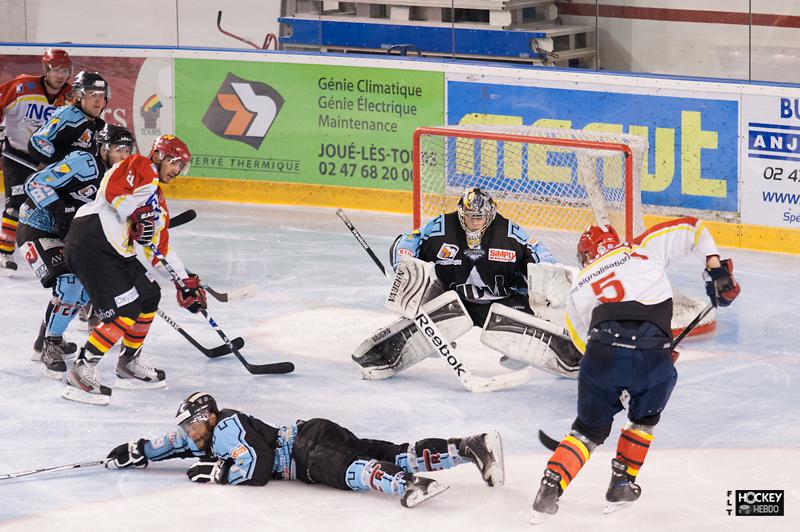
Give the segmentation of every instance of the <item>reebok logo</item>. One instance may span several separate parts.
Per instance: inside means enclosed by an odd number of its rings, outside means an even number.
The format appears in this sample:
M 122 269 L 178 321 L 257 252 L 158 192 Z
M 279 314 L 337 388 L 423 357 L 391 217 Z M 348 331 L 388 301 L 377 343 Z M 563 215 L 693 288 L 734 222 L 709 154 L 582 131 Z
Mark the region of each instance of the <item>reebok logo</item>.
M 449 344 L 445 341 L 435 325 L 425 314 L 421 312 L 414 319 L 415 324 L 420 332 L 427 336 L 430 342 L 437 352 L 446 359 L 451 368 L 461 378 L 465 372 L 462 364 L 450 349 Z
M 222 138 L 239 141 L 247 144 L 258 150 L 285 101 L 275 89 L 265 83 L 243 79 L 229 73 L 211 103 L 202 121 L 209 130 Z

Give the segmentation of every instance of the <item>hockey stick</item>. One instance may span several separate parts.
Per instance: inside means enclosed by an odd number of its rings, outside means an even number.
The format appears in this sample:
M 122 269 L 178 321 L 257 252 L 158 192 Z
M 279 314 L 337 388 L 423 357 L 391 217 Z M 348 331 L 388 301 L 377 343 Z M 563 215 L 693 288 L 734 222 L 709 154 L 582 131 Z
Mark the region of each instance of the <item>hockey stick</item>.
M 452 345 L 441 332 L 429 315 L 420 307 L 414 316 L 405 316 L 413 320 L 419 331 L 432 348 L 442 356 L 465 388 L 473 392 L 489 392 L 512 388 L 528 382 L 531 374 L 525 369 L 510 373 L 487 378 L 477 376 L 470 370 L 456 354 Z M 387 274 L 385 267 L 377 257 L 363 237 L 346 215 L 342 209 L 337 209 L 336 214 L 343 221 L 354 237 L 371 258 L 385 276 L 391 281 L 392 277 Z
M 193 209 L 188 209 L 169 219 L 168 226 L 169 229 L 175 228 L 190 222 L 196 218 L 197 214 Z
M 249 45 L 257 49 L 266 49 L 271 41 L 270 35 L 274 41 L 276 39 L 274 34 L 267 34 L 263 46 L 261 47 L 252 42 L 227 31 L 223 29 L 221 25 L 222 15 L 222 11 L 219 9 L 217 17 L 217 27 L 219 31 L 225 35 L 235 39 L 239 41 Z
M 680 343 L 683 339 L 687 337 L 690 333 L 714 307 L 712 304 L 709 304 L 700 311 L 700 312 L 684 329 L 673 341 L 671 347 L 674 350 Z M 540 429 L 538 432 L 540 443 L 548 449 L 554 452 L 560 443 L 560 441 L 556 440 L 545 433 Z
M 235 300 L 246 299 L 254 296 L 258 292 L 259 288 L 255 283 L 251 284 L 226 292 L 218 292 L 201 280 L 201 287 L 205 290 L 220 302 L 227 302 Z
M 294 364 L 290 362 L 281 362 L 256 365 L 248 363 L 231 341 L 205 309 L 198 310 L 206 319 L 211 326 L 237 358 L 251 374 L 279 374 L 294 372 Z M 181 288 L 185 288 L 183 281 L 172 266 L 160 252 L 154 244 L 148 242 L 147 246 L 168 272 L 175 284 Z
M 12 479 L 41 473 L 50 472 L 62 471 L 80 468 L 92 467 L 106 464 L 110 459 L 106 457 L 105 459 L 94 461 L 57 466 L 48 468 L 44 468 L 21 472 L 0 475 L 0 480 Z
M 156 310 L 158 315 L 197 349 L 209 358 L 217 358 L 231 353 L 230 348 L 224 344 L 210 349 L 203 346 L 198 342 L 188 333 L 174 320 L 162 310 L 160 308 Z M 240 337 L 232 339 L 231 343 L 235 348 L 240 349 L 244 346 L 244 340 Z

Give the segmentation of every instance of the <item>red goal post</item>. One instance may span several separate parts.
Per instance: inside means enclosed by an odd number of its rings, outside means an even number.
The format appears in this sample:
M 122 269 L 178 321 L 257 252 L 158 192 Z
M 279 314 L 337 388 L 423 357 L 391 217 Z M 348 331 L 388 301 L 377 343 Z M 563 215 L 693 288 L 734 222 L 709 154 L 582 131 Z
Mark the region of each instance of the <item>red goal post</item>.
M 500 213 L 522 226 L 531 237 L 542 241 L 560 263 L 576 265 L 576 244 L 581 233 L 588 225 L 609 224 L 615 227 L 622 238 L 630 243 L 645 230 L 641 201 L 641 175 L 646 163 L 648 145 L 646 139 L 638 136 L 600 131 L 543 128 L 527 126 L 458 125 L 454 126 L 417 128 L 413 136 L 413 223 L 415 228 L 441 213 L 455 210 L 458 199 L 466 188 L 479 187 L 489 192 L 495 199 Z M 673 329 L 677 331 L 690 322 L 705 305 L 702 301 L 685 296 L 676 290 Z M 698 332 L 712 330 L 715 323 L 712 314 L 698 328 Z

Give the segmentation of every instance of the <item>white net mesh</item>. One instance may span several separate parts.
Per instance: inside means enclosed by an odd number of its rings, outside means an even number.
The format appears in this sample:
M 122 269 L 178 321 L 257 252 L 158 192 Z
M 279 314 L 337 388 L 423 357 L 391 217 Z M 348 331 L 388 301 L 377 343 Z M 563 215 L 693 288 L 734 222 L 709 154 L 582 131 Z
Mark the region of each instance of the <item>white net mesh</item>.
M 575 246 L 580 233 L 590 224 L 609 223 L 615 226 L 621 236 L 626 236 L 625 211 L 626 203 L 630 203 L 634 235 L 644 230 L 639 191 L 640 173 L 647 146 L 647 140 L 636 136 L 562 129 L 547 129 L 531 127 L 481 126 L 455 126 L 439 129 L 433 128 L 420 136 L 419 163 L 419 203 L 415 205 L 415 222 L 419 224 L 443 212 L 454 210 L 458 199 L 467 187 L 479 187 L 491 193 L 497 203 L 499 212 L 518 223 L 534 237 L 545 243 L 562 263 L 574 264 Z M 601 143 L 629 146 L 632 155 L 633 194 L 625 191 L 625 152 L 621 149 L 603 149 Z M 474 139 L 466 135 L 480 135 Z
M 549 248 L 559 262 L 577 266 L 576 247 L 579 235 L 590 224 L 612 224 L 624 239 L 630 241 L 645 229 L 641 203 L 641 174 L 648 148 L 647 139 L 638 136 L 603 132 L 565 129 L 547 129 L 528 126 L 495 126 L 470 125 L 419 129 L 414 155 L 415 171 L 414 227 L 442 213 L 455 210 L 459 198 L 466 188 L 478 187 L 489 192 L 497 202 L 498 212 L 522 226 L 528 233 Z M 680 329 L 692 320 L 703 306 L 701 302 L 677 293 L 673 329 Z M 630 154 L 631 181 L 626 188 L 626 153 Z

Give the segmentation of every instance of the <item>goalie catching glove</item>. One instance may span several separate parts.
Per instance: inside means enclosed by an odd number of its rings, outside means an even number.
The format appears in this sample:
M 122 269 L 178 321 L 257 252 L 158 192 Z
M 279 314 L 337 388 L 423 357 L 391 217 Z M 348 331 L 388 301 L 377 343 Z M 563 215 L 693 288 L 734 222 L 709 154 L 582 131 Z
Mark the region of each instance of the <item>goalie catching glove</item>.
M 179 305 L 193 313 L 197 313 L 199 310 L 207 308 L 206 292 L 202 287 L 200 278 L 195 274 L 190 274 L 188 278 L 182 279 L 182 284 L 175 283 L 177 292 L 176 293 L 177 300 Z
M 233 462 L 230 458 L 217 460 L 209 459 L 205 459 L 197 461 L 187 470 L 187 476 L 191 481 L 202 483 L 213 482 L 219 484 L 227 484 L 228 472 Z
M 151 242 L 155 233 L 155 221 L 157 214 L 155 210 L 149 205 L 144 205 L 134 210 L 130 217 L 131 226 L 129 232 L 129 238 L 130 242 L 136 242 L 142 245 L 146 245 Z
M 572 283 L 578 272 L 576 268 L 556 263 L 541 263 L 529 263 L 527 267 L 528 293 L 530 306 L 559 307 L 563 306 L 566 302 Z
M 142 439 L 122 444 L 114 448 L 107 456 L 109 460 L 104 466 L 109 469 L 125 469 L 133 467 L 138 468 L 145 468 L 148 464 L 148 460 L 144 452 L 144 446 L 147 440 Z
M 732 259 L 725 259 L 720 261 L 721 266 L 716 268 L 706 268 L 703 275 L 706 281 L 706 291 L 714 307 L 726 307 L 730 305 L 740 293 L 740 287 L 733 275 L 733 266 Z

